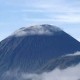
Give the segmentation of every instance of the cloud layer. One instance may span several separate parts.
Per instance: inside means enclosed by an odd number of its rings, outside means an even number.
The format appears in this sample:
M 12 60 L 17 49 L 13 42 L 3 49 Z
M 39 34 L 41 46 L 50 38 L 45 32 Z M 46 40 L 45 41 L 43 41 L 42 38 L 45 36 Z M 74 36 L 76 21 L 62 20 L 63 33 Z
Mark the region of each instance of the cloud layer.
M 70 67 L 66 69 L 62 70 L 56 69 L 50 72 L 46 72 L 39 75 L 35 74 L 24 74 L 26 73 L 22 74 L 23 79 L 28 80 L 28 79 L 35 80 L 79 80 L 80 78 L 80 64 L 74 67 Z
M 20 16 L 18 15 L 19 13 L 21 17 L 22 15 L 22 19 L 25 20 L 27 19 L 32 20 L 34 19 L 35 21 L 39 21 L 39 22 L 45 19 L 45 21 L 49 20 L 51 19 L 54 23 L 54 21 L 56 22 L 60 22 L 75 23 L 80 23 L 80 1 L 78 0 L 77 1 L 73 0 L 74 1 L 66 0 L 55 0 L 57 1 L 53 0 L 39 0 L 41 1 L 36 0 L 28 0 L 30 1 L 22 0 L 2 0 L 4 1 L 0 1 L 0 3 L 3 8 L 2 13 L 4 10 L 8 10 L 6 11 L 8 16 L 8 13 L 11 13 L 10 17 L 11 16 L 16 16 L 14 17 L 18 18 L 17 15 Z M 32 2 L 34 1 L 34 3 Z M 4 7 L 3 5 L 4 3 Z
M 24 72 L 20 73 L 16 70 L 14 71 L 8 71 L 4 73 L 6 74 L 3 74 L 3 76 L 2 80 L 7 80 L 5 79 L 11 80 L 15 79 L 16 80 L 80 80 L 80 64 L 76 65 L 78 66 L 73 66 L 62 70 L 58 69 L 56 69 L 50 72 L 45 72 L 41 74 L 37 74 L 33 73 L 35 74 L 23 73 Z

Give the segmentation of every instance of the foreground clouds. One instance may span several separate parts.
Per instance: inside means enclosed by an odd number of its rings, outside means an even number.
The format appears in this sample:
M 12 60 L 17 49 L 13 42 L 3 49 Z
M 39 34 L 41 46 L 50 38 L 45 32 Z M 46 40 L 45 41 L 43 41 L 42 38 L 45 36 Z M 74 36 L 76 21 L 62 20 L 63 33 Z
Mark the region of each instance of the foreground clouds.
M 46 72 L 39 75 L 37 74 L 24 74 L 26 73 L 22 74 L 22 76 L 23 80 L 79 80 L 80 78 L 80 64 L 78 65 L 73 67 L 69 67 L 69 68 L 63 70 L 57 69 L 54 70 L 50 72 Z
M 31 74 L 25 73 L 21 72 L 23 73 L 19 73 L 18 70 L 12 71 L 8 71 L 3 74 L 3 76 L 2 80 L 7 80 L 5 79 L 10 80 L 14 80 L 12 79 L 19 80 L 80 80 L 80 64 L 77 64 L 79 65 L 69 67 L 65 69 L 61 70 L 60 69 L 56 69 L 50 72 L 46 72 L 39 74 L 34 74 L 36 73 Z

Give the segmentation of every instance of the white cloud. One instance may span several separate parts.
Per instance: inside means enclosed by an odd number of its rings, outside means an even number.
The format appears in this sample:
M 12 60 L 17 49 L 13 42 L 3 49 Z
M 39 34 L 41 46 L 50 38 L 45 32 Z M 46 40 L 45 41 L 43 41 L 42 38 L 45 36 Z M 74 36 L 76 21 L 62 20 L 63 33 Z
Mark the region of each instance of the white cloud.
M 71 14 L 58 15 L 53 16 L 46 14 L 47 18 L 45 19 L 44 17 L 43 19 L 39 18 L 29 18 L 31 19 L 25 18 L 26 21 L 30 21 L 35 22 L 33 21 L 40 22 L 47 22 L 45 21 L 50 22 L 56 22 L 60 23 L 58 22 L 65 23 L 80 23 L 80 15 L 74 14 L 71 15 Z
M 44 1 L 40 3 L 36 2 L 37 4 L 36 5 L 34 4 L 32 5 L 33 9 L 32 8 L 28 10 L 27 9 L 23 11 L 28 12 L 29 10 L 29 12 L 33 11 L 31 12 L 40 12 L 40 14 L 45 14 L 47 16 L 47 20 L 46 18 L 47 22 L 49 20 L 55 22 L 62 22 L 65 23 L 63 22 L 70 23 L 80 23 L 80 6 L 78 5 L 77 7 L 74 5 L 76 5 L 80 3 L 80 2 L 76 2 L 76 4 L 75 2 L 71 3 L 68 2 L 70 1 L 66 2 L 66 0 L 60 0 L 62 1 L 57 0 L 57 1 L 52 0 L 54 1 L 51 0 L 51 2 L 47 0 L 46 2 Z M 36 22 L 37 20 L 40 21 L 44 21 L 44 19 L 41 19 L 37 18 Z M 36 19 L 35 17 L 34 21 Z
M 56 16 L 56 20 L 62 22 L 75 23 L 80 23 L 80 15 L 76 14 L 69 14 L 67 15 L 58 15 Z
M 77 53 L 65 55 L 68 56 L 76 56 L 80 55 L 80 52 L 75 52 Z
M 49 29 L 45 28 L 41 25 L 34 25 L 34 26 L 26 28 L 25 27 L 21 28 L 13 33 L 12 35 L 16 36 L 17 37 L 25 36 L 34 35 L 52 35 L 56 33 L 54 32 L 60 31 L 62 30 L 56 27 L 52 27 L 50 28 L 54 31 L 52 33 Z M 47 25 L 46 25 L 46 26 L 50 27 Z
M 3 74 L 3 79 L 1 80 L 5 79 L 4 80 L 8 79 L 9 80 L 14 80 L 12 79 L 19 80 L 79 80 L 80 78 L 80 64 L 78 64 L 78 65 L 70 67 L 67 68 L 62 70 L 58 69 L 56 69 L 50 72 L 43 72 L 42 74 L 38 74 L 32 73 L 33 74 L 26 73 L 22 73 L 24 72 L 21 73 L 17 71 L 19 70 L 13 71 L 15 70 L 11 71 L 8 71 Z
M 24 74 L 26 73 L 22 74 L 23 79 L 28 80 L 28 79 L 33 80 L 79 80 L 80 78 L 80 64 L 74 67 L 70 67 L 66 69 L 62 70 L 56 69 L 50 72 L 46 72 L 39 75 L 37 74 Z
M 52 19 L 50 20 L 55 19 L 56 22 L 61 22 L 65 23 L 63 22 L 72 23 L 80 23 L 80 4 L 79 6 L 80 2 L 79 0 L 76 1 L 74 0 L 72 2 L 69 0 L 65 1 L 67 0 L 39 0 L 41 1 L 37 0 L 28 0 L 30 1 L 24 0 L 6 0 L 8 1 L 4 0 L 2 1 L 0 1 L 1 2 L 4 4 L 4 3 L 9 6 L 11 7 L 11 6 L 15 7 L 15 5 L 17 10 L 16 11 L 14 10 L 13 12 L 17 12 L 15 13 L 20 12 L 27 13 L 26 14 L 27 16 L 30 15 L 29 16 L 33 15 L 34 16 L 32 13 L 31 15 L 29 14 L 27 14 L 28 12 L 33 13 L 35 13 L 33 12 L 43 14 L 47 15 L 47 20 Z M 39 21 L 43 21 L 41 20 L 45 21 L 42 19 L 38 18 Z M 26 17 L 26 19 L 30 19 L 27 17 Z M 55 18 L 56 15 L 56 20 Z M 10 11 L 12 11 L 11 9 Z M 54 15 L 51 15 L 52 14 Z

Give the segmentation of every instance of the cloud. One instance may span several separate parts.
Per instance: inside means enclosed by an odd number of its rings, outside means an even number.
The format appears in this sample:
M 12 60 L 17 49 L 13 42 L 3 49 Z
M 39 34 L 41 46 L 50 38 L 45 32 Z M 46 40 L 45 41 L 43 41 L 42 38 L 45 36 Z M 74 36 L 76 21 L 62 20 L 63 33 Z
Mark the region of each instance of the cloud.
M 80 52 L 75 52 L 77 53 L 65 55 L 68 56 L 79 56 L 80 54 Z
M 78 65 L 70 67 L 67 68 L 62 70 L 58 69 L 56 69 L 50 72 L 44 72 L 40 74 L 30 73 L 32 74 L 26 73 L 22 73 L 24 72 L 21 73 L 17 71 L 19 70 L 14 71 L 16 70 L 10 71 L 8 71 L 3 74 L 3 76 L 2 80 L 7 80 L 5 79 L 11 80 L 15 79 L 16 80 L 80 80 L 80 64 L 78 64 Z
M 12 35 L 14 35 L 15 37 L 21 37 L 21 36 L 29 36 L 29 35 L 52 35 L 55 34 L 55 32 L 60 31 L 62 30 L 56 27 L 53 27 L 51 28 L 53 30 L 53 32 L 45 28 L 43 28 L 43 26 L 42 25 L 35 25 L 32 27 L 25 28 L 25 27 L 21 28 L 14 32 Z M 47 26 L 47 25 L 46 26 Z M 53 32 L 54 32 L 54 33 Z
M 22 0 L 6 0 L 8 1 L 4 0 L 2 1 L 0 1 L 1 2 L 6 5 L 5 6 L 5 7 L 8 6 L 9 6 L 11 7 L 6 9 L 8 9 L 14 13 L 15 12 L 17 14 L 22 13 L 20 14 L 27 15 L 26 17 L 23 18 L 26 19 L 24 18 L 32 20 L 33 18 L 35 21 L 35 19 L 37 20 L 38 18 L 38 21 L 43 21 L 43 23 L 45 18 L 46 20 L 50 20 L 51 18 L 51 22 L 53 18 L 54 19 L 56 20 L 54 21 L 53 19 L 53 23 L 54 22 L 56 21 L 57 22 L 61 22 L 65 23 L 63 22 L 70 23 L 80 23 L 80 4 L 79 6 L 80 2 L 79 0 L 76 1 L 74 0 L 72 2 L 69 0 L 55 0 L 57 1 L 53 0 L 39 0 L 41 1 L 37 0 L 28 0 L 30 1 Z M 35 16 L 36 14 L 39 15 L 40 17 L 36 17 L 29 18 L 28 16 Z M 42 19 L 40 18 L 42 16 L 46 15 L 46 19 L 45 16 L 43 20 L 43 17 Z M 16 10 L 15 8 L 16 5 Z M 12 10 L 13 8 L 13 12 Z M 31 13 L 33 14 L 30 14 Z
M 78 14 L 66 14 L 68 15 L 64 14 L 66 15 L 58 15 L 56 16 L 56 20 L 62 22 L 75 23 L 80 23 L 80 15 Z
M 48 18 L 42 17 L 44 18 L 38 18 L 40 17 L 36 18 L 38 17 L 34 18 L 36 17 L 32 18 L 34 17 L 30 18 L 32 17 L 28 18 L 30 17 L 24 19 L 27 21 L 30 21 L 35 22 L 33 21 L 40 22 L 56 22 L 60 23 L 58 22 L 65 23 L 80 23 L 80 15 L 74 14 L 71 15 L 71 14 L 57 15 L 53 16 L 46 14 L 46 17 Z M 35 15 L 34 14 L 34 16 L 35 16 Z
M 46 15 L 46 20 L 48 21 L 49 20 L 55 22 L 60 22 L 65 23 L 63 22 L 70 23 L 80 23 L 80 8 L 79 4 L 76 8 L 76 5 L 80 3 L 80 2 L 77 1 L 75 4 L 75 2 L 71 3 L 68 1 L 67 3 L 66 0 L 61 0 L 61 2 L 58 0 L 56 1 L 52 0 L 54 1 L 50 0 L 50 1 L 47 0 L 45 3 L 45 1 L 40 3 L 36 2 L 38 4 L 34 5 L 36 4 L 32 5 L 33 8 L 28 9 L 30 10 L 27 9 L 23 11 L 27 12 L 31 12 L 36 13 L 36 12 L 41 14 Z M 38 21 L 36 20 L 40 21 L 44 21 L 45 17 L 44 19 L 36 18 L 34 20 Z M 30 19 L 32 20 L 34 18 Z
M 79 80 L 80 78 L 80 64 L 74 67 L 70 67 L 66 69 L 62 70 L 56 69 L 50 72 L 46 72 L 39 75 L 37 74 L 24 74 L 26 73 L 22 74 L 23 79 L 28 80 L 28 79 L 33 80 Z

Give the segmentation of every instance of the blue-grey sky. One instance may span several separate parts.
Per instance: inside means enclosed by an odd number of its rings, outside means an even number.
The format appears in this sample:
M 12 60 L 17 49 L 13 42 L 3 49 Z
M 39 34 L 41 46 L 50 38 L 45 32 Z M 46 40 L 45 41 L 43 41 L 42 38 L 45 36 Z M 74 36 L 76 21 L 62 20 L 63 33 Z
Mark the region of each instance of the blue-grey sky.
M 12 33 L 17 29 L 21 27 L 26 27 L 30 25 L 43 24 L 52 24 L 57 26 L 61 28 L 68 33 L 78 40 L 80 41 L 80 0 L 0 0 L 0 41 Z

